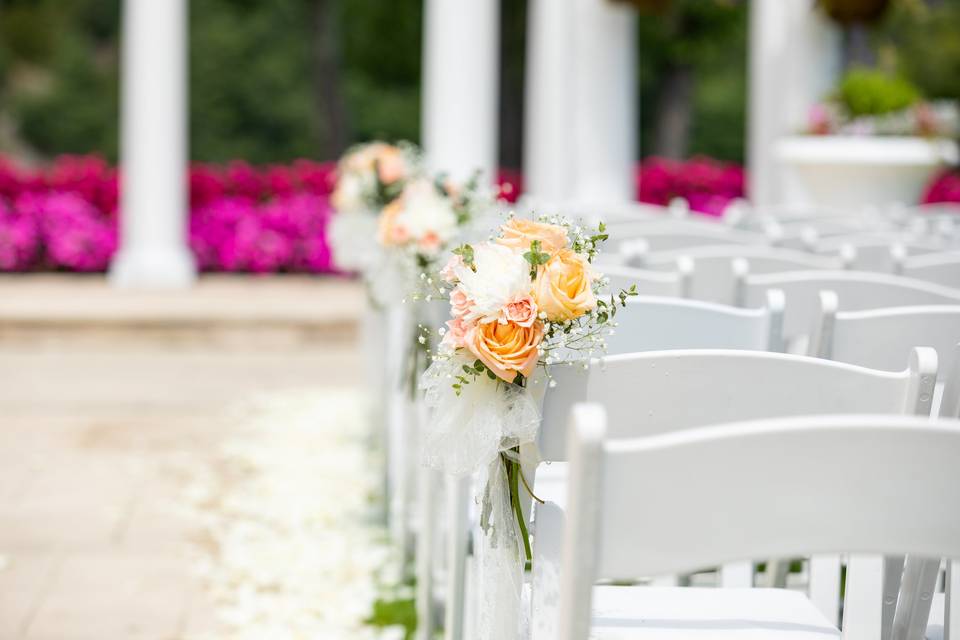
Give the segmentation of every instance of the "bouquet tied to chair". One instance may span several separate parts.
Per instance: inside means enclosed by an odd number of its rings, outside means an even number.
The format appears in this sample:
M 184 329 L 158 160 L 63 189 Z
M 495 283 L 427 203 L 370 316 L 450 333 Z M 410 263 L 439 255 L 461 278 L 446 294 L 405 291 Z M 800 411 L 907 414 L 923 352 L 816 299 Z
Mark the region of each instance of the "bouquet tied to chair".
M 607 236 L 603 223 L 591 231 L 557 216 L 531 220 L 511 217 L 488 242 L 457 246 L 440 274 L 433 296 L 448 298 L 452 317 L 439 332 L 443 338 L 420 382 L 432 415 L 422 431 L 424 464 L 457 477 L 480 473 L 479 505 L 482 536 L 478 568 L 482 594 L 479 625 L 482 638 L 499 638 L 520 628 L 524 566 L 532 557 L 522 502 L 533 493 L 524 476 L 520 456 L 530 457 L 540 424 L 538 392 L 556 384 L 550 372 L 553 366 L 583 366 L 589 358 L 602 355 L 617 311 L 636 290 L 601 295 L 606 282 L 591 264 Z

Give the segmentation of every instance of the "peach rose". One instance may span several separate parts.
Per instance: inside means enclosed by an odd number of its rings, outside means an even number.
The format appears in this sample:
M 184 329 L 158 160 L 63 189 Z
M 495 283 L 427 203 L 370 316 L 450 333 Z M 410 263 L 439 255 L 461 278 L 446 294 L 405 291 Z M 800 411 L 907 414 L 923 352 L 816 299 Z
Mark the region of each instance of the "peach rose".
M 568 243 L 568 238 L 566 229 L 560 226 L 518 218 L 513 218 L 501 226 L 501 236 L 497 242 L 516 251 L 528 251 L 533 240 L 541 241 L 541 250 L 546 253 L 552 254 L 566 247 Z
M 524 327 L 512 322 L 492 322 L 473 326 L 467 330 L 464 340 L 466 348 L 498 377 L 508 382 L 512 383 L 518 373 L 528 377 L 533 373 L 539 356 L 538 346 L 543 338 L 543 324 L 537 321 L 531 327 Z
M 387 146 L 380 150 L 377 159 L 377 169 L 380 182 L 388 185 L 393 183 L 406 177 L 407 171 L 406 162 L 401 150 L 396 147 L 391 146 Z
M 378 238 L 380 243 L 385 246 L 400 245 L 405 243 L 409 238 L 409 233 L 407 229 L 399 223 L 399 218 L 403 210 L 403 204 L 399 198 L 386 205 L 381 212 L 378 223 Z
M 586 259 L 569 249 L 564 249 L 555 254 L 546 264 L 541 267 L 534 282 L 533 295 L 537 305 L 541 311 L 547 314 L 547 318 L 552 321 L 565 321 L 577 318 L 595 307 L 596 301 L 592 289 L 593 276 L 591 267 Z
M 501 316 L 499 320 L 500 323 L 512 322 L 523 327 L 531 327 L 536 320 L 538 311 L 536 304 L 531 296 L 525 296 L 507 304 L 501 312 Z

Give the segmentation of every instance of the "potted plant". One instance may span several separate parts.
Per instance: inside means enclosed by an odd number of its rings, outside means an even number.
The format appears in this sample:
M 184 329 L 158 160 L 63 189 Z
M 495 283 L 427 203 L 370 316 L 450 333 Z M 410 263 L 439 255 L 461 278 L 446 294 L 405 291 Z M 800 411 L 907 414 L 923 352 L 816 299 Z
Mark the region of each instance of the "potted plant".
M 778 143 L 777 155 L 785 167 L 786 198 L 793 202 L 818 205 L 841 206 L 919 202 L 924 186 L 943 164 L 957 162 L 957 145 L 949 138 L 957 136 L 958 116 L 955 102 L 926 102 L 918 89 L 902 77 L 871 69 L 853 68 L 845 74 L 833 95 L 811 108 L 807 128 L 802 135 L 785 138 Z

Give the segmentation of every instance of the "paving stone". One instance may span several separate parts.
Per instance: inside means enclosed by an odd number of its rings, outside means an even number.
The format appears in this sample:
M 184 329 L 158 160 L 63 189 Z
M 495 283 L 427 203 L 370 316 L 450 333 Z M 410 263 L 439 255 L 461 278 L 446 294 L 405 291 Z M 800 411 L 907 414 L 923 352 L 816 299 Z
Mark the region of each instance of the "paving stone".
M 0 555 L 4 560 L 4 567 L 0 572 L 0 638 L 19 638 L 39 604 L 42 594 L 53 578 L 58 562 L 56 555 L 49 553 L 10 553 L 0 543 Z
M 187 594 L 193 591 L 193 580 L 181 560 L 152 555 L 128 555 L 113 552 L 88 555 L 77 554 L 66 558 L 30 624 L 24 637 L 28 639 L 51 637 L 72 640 L 123 638 L 172 638 L 178 633 L 186 608 Z

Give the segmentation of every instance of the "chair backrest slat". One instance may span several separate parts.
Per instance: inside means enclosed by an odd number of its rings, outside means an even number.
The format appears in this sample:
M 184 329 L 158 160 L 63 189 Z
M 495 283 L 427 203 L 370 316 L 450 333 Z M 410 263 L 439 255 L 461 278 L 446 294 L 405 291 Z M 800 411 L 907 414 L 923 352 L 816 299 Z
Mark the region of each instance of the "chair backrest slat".
M 835 291 L 838 297 L 840 311 L 857 311 L 890 307 L 937 305 L 960 305 L 960 291 L 917 280 L 884 274 L 846 271 L 805 271 L 760 275 L 744 275 L 738 283 L 738 306 L 753 307 L 760 305 L 767 289 L 774 288 L 783 290 L 786 301 L 786 309 L 784 322 L 784 334 L 788 339 L 801 335 L 809 335 L 814 325 L 819 304 L 819 292 L 825 290 Z
M 608 412 L 611 423 L 610 437 L 634 437 L 677 431 L 715 423 L 783 416 L 823 413 L 851 413 L 928 414 L 937 373 L 936 354 L 928 349 L 913 350 L 908 368 L 900 372 L 884 372 L 831 361 L 779 353 L 721 350 L 664 351 L 614 356 L 583 366 L 558 366 L 553 373 L 557 386 L 545 394 L 538 445 L 543 460 L 566 461 L 566 422 L 571 408 L 582 401 L 602 404 Z
M 960 503 L 960 422 L 884 416 L 830 416 L 734 424 L 628 441 L 615 439 L 602 443 L 599 478 L 591 484 L 599 513 L 597 577 L 614 579 L 694 570 L 734 560 L 762 557 L 792 557 L 822 552 L 913 553 L 923 556 L 960 558 L 960 510 L 942 507 Z M 583 476 L 575 457 L 571 470 L 571 492 Z M 577 520 L 576 505 L 571 504 L 567 522 Z
M 642 296 L 629 299 L 625 307 L 619 311 L 616 317 L 617 326 L 614 334 L 606 337 L 608 355 L 637 352 L 676 349 L 732 349 L 782 351 L 780 328 L 783 313 L 782 296 L 773 290 L 765 306 L 757 309 L 744 309 L 725 305 L 675 298 Z

